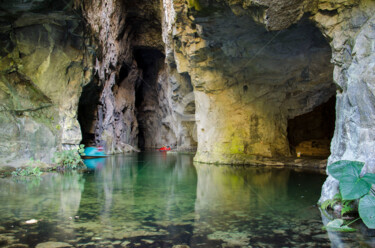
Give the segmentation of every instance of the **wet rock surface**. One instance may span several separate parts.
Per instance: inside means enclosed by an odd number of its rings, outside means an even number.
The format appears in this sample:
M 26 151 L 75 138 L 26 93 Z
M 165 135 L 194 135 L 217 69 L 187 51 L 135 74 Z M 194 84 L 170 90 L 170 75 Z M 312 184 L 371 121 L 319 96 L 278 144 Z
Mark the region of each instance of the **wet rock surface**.
M 196 161 L 215 163 L 242 163 L 256 159 L 256 156 L 273 157 L 290 155 L 289 143 L 287 139 L 287 120 L 310 111 L 330 98 L 334 94 L 336 88 L 332 79 L 333 67 L 330 63 L 331 50 L 320 31 L 311 23 L 306 18 L 282 31 L 267 31 L 266 27 L 253 20 L 252 16 L 235 14 L 230 4 L 201 2 L 202 9 L 195 11 L 181 1 L 173 1 L 176 19 L 169 19 L 174 29 L 170 32 L 171 42 L 166 44 L 175 52 L 170 54 L 170 60 L 174 59 L 178 72 L 188 72 L 191 77 L 194 87 L 197 107 L 196 111 L 198 144 Z
M 54 151 L 65 144 L 69 146 L 79 144 L 81 135 L 76 113 L 81 86 L 87 82 L 85 69 L 89 65 L 85 62 L 88 57 L 85 53 L 85 48 L 83 29 L 79 15 L 72 11 L 72 6 L 61 3 L 56 4 L 49 1 L 2 1 L 0 5 L 1 32 L 2 42 L 0 57 L 1 70 L 0 75 L 0 134 L 2 138 L 0 146 L 0 158 L 3 164 L 16 165 L 27 161 L 31 158 L 50 162 Z M 48 9 L 49 13 L 43 12 Z
M 88 1 L 78 1 L 94 37 L 99 40 L 98 52 L 100 53 L 96 62 L 98 84 L 102 86 L 93 125 L 90 131 L 91 136 L 95 137 L 94 144 L 103 145 L 109 153 L 118 153 L 141 149 L 153 149 L 168 145 L 175 148 L 188 149 L 194 148 L 194 143 L 190 141 L 192 134 L 186 131 L 185 125 L 176 115 L 175 111 L 180 104 L 182 98 L 193 90 L 189 80 L 180 79 L 181 75 L 174 76 L 172 70 L 165 65 L 164 44 L 162 38 L 162 16 L 160 2 L 151 3 L 147 1 L 117 1 L 107 0 L 96 5 Z

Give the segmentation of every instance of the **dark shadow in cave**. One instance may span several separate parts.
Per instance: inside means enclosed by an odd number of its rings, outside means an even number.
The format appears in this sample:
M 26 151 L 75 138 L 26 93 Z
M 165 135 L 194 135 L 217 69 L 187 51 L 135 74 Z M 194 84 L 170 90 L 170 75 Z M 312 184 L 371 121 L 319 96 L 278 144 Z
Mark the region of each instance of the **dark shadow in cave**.
M 98 81 L 95 77 L 90 83 L 83 87 L 82 93 L 79 101 L 78 112 L 78 120 L 81 126 L 82 138 L 81 144 L 83 144 L 86 146 L 96 146 L 97 144 L 95 137 L 95 130 L 97 125 L 98 117 L 98 108 L 100 96 L 103 88 L 101 85 L 98 85 Z
M 159 105 L 159 92 L 162 90 L 157 81 L 159 72 L 163 65 L 165 56 L 160 50 L 146 47 L 139 47 L 134 49 L 134 56 L 138 66 L 142 71 L 142 78 L 136 87 L 136 95 L 135 106 L 137 110 L 138 130 L 139 130 L 138 139 L 138 148 L 142 150 L 153 148 L 155 148 L 157 142 L 154 136 L 152 135 L 156 133 L 158 127 L 160 127 L 160 117 L 157 112 Z
M 335 112 L 336 96 L 334 95 L 326 102 L 313 109 L 312 111 L 288 120 L 288 138 L 292 153 L 295 155 L 300 152 L 302 156 L 306 156 L 326 158 L 330 155 L 330 143 L 334 133 L 335 127 Z

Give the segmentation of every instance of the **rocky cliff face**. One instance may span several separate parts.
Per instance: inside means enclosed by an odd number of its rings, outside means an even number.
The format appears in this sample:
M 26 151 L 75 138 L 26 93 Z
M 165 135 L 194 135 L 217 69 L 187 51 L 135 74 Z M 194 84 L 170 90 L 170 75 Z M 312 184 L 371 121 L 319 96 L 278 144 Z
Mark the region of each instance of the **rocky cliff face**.
M 320 11 L 313 17 L 323 32 L 330 40 L 330 44 L 332 48 L 332 62 L 334 65 L 334 81 L 338 85 L 336 109 L 336 124 L 334 136 L 331 145 L 331 155 L 327 164 L 329 164 L 338 160 L 356 160 L 366 162 L 366 170 L 372 172 L 375 170 L 375 163 L 372 150 L 375 144 L 374 134 L 375 128 L 373 118 L 375 117 L 374 106 L 374 88 L 375 76 L 374 72 L 375 66 L 375 48 L 374 44 L 375 32 L 375 2 L 371 1 L 358 1 L 332 2 L 324 1 L 318 5 Z M 338 184 L 336 180 L 329 176 L 323 188 L 321 201 L 332 197 L 337 192 Z
M 135 150 L 139 147 L 145 149 L 169 145 L 183 149 L 190 149 L 197 145 L 193 139 L 193 126 L 183 123 L 182 119 L 174 111 L 192 89 L 189 76 L 176 73 L 174 69 L 165 65 L 164 44 L 162 40 L 162 13 L 160 3 L 150 3 L 146 1 L 70 1 L 57 4 L 49 0 L 39 1 L 2 1 L 0 5 L 1 11 L 1 56 L 0 97 L 1 101 L 0 124 L 2 137 L 0 155 L 3 164 L 20 164 L 32 158 L 50 162 L 54 152 L 59 149 L 69 148 L 82 142 L 87 145 L 104 145 L 109 153 L 125 152 Z
M 88 82 L 90 75 L 90 57 L 85 48 L 84 32 L 79 14 L 73 11 L 72 6 L 52 1 L 1 1 L 0 6 L 1 32 L 0 71 L 0 134 L 1 138 L 0 151 L 0 159 L 2 164 L 20 163 L 31 158 L 50 161 L 54 151 L 62 146 L 69 146 L 79 144 L 81 137 L 80 128 L 77 119 L 77 107 L 82 85 Z
M 109 0 L 105 1 L 76 1 L 76 5 L 80 7 L 93 35 L 98 41 L 99 46 L 96 64 L 97 82 L 103 87 L 99 91 L 98 106 L 93 115 L 92 122 L 87 130 L 87 137 L 96 137 L 90 141 L 98 145 L 104 145 L 109 153 L 125 152 L 131 150 L 156 148 L 165 145 L 170 145 L 176 148 L 192 148 L 195 144 L 191 141 L 191 133 L 186 132 L 185 124 L 176 116 L 175 110 L 184 96 L 192 91 L 189 80 L 184 79 L 184 76 L 176 75 L 173 70 L 165 65 L 164 44 L 162 38 L 162 19 L 161 2 Z
M 173 51 L 170 55 L 174 60 L 180 73 L 188 72 L 195 87 L 198 142 L 198 149 L 196 160 L 204 162 L 235 163 L 248 163 L 260 157 L 290 156 L 290 149 L 287 137 L 287 123 L 289 119 L 313 110 L 317 106 L 327 101 L 335 92 L 332 76 L 333 67 L 330 63 L 331 50 L 321 33 L 306 17 L 298 21 L 290 21 L 287 29 L 277 32 L 266 29 L 277 29 L 282 27 L 266 25 L 259 19 L 263 15 L 259 6 L 248 7 L 221 2 L 200 1 L 199 10 L 191 6 L 185 5 L 183 1 L 173 1 L 175 16 L 170 21 L 174 27 L 168 44 Z

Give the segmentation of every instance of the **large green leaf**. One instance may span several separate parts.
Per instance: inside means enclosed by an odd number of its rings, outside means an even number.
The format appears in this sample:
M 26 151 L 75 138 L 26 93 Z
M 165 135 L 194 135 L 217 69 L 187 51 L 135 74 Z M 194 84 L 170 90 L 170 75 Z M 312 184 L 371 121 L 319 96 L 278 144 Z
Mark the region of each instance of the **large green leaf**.
M 375 229 L 375 198 L 374 196 L 369 194 L 360 199 L 359 204 L 359 214 L 363 221 L 366 225 L 368 228 Z
M 362 179 L 371 184 L 375 184 L 375 174 L 370 173 L 366 173 L 362 178 Z
M 345 174 L 344 170 L 345 170 L 349 167 L 353 169 L 354 170 L 358 171 L 358 173 L 359 175 L 364 165 L 364 163 L 362 162 L 356 161 L 340 160 L 328 166 L 328 170 L 329 174 L 335 178 L 335 179 L 340 180 L 341 176 Z
M 329 231 L 333 231 L 348 232 L 353 232 L 357 230 L 349 227 L 350 226 L 344 225 L 344 220 L 340 219 L 335 219 L 326 224 L 327 225 L 323 228 Z
M 339 185 L 343 200 L 352 200 L 357 199 L 368 193 L 371 187 L 371 184 L 370 184 L 361 178 L 360 178 L 358 174 L 348 174 L 350 173 L 346 174 L 341 177 Z

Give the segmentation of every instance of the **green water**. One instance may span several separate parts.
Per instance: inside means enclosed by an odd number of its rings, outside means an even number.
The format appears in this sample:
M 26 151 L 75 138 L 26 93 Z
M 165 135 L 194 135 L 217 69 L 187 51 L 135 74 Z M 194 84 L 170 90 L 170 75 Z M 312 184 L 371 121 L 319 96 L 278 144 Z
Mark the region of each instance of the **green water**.
M 167 153 L 141 153 L 96 160 L 91 160 L 86 163 L 93 170 L 87 173 L 44 174 L 40 179 L 16 180 L 9 178 L 0 180 L 0 247 L 32 247 L 45 242 L 64 242 L 74 247 L 171 247 L 175 245 L 186 245 L 193 247 L 374 247 L 375 239 L 359 233 L 343 234 L 328 233 L 322 230 L 322 217 L 315 204 L 319 198 L 321 186 L 325 179 L 324 175 L 311 172 L 300 172 L 295 170 L 258 167 L 237 167 L 193 164 L 191 155 Z M 38 220 L 36 224 L 25 224 L 30 219 Z

